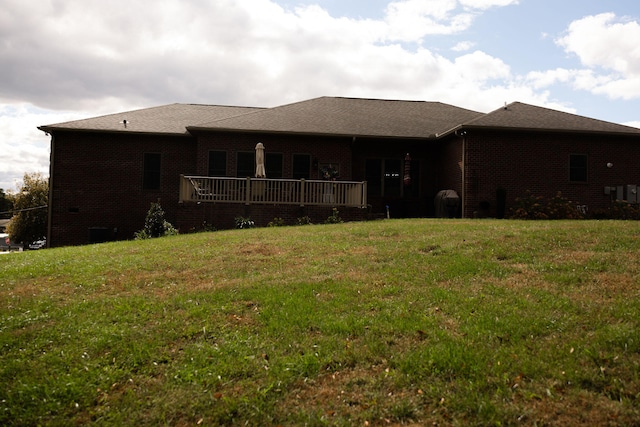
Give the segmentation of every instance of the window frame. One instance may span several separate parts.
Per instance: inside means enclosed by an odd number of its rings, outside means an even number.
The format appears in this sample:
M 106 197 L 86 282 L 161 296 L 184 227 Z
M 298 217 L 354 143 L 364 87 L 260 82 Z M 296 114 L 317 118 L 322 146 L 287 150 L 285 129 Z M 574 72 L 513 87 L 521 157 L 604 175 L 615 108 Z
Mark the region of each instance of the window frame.
M 393 157 L 372 157 L 365 160 L 365 176 L 367 181 L 368 195 L 372 197 L 400 198 L 404 196 L 403 174 L 404 168 L 404 159 Z M 412 170 L 412 178 L 416 172 Z M 374 165 L 374 169 L 370 168 Z
M 145 152 L 143 155 L 142 184 L 142 189 L 145 191 L 157 191 L 161 190 L 162 172 L 162 153 L 158 152 Z
M 310 154 L 298 153 L 294 153 L 292 156 L 292 179 L 311 179 L 311 172 L 312 168 L 311 161 L 312 158 Z M 306 173 L 300 173 L 301 165 L 306 163 Z
M 386 197 L 402 197 L 403 173 L 403 164 L 404 160 L 393 158 L 383 158 L 383 195 Z
M 265 152 L 265 168 L 266 178 L 279 179 L 283 179 L 284 162 L 284 158 L 283 153 L 275 152 Z M 273 167 L 273 165 L 279 163 L 279 169 Z
M 367 190 L 368 196 L 375 197 L 383 196 L 383 177 L 384 173 L 383 160 L 382 158 L 369 158 L 365 160 L 365 178 L 367 182 Z
M 589 174 L 588 161 L 588 154 L 580 153 L 570 153 L 569 156 L 569 176 L 568 178 L 570 183 L 588 183 Z
M 255 175 L 256 164 L 255 161 L 255 152 L 243 151 L 237 151 L 236 154 L 236 177 L 241 178 L 254 177 Z M 245 171 L 243 163 L 249 163 L 249 157 L 251 157 L 251 171 L 247 168 Z M 239 168 L 243 165 L 243 169 Z M 248 174 L 245 172 L 249 172 Z M 243 159 L 240 158 L 243 157 Z
M 227 152 L 222 150 L 209 150 L 208 159 L 207 176 L 214 177 L 223 177 L 227 176 Z M 213 165 L 218 162 L 222 163 L 216 166 Z M 224 168 L 220 167 L 224 162 Z M 224 157 L 223 161 L 219 157 Z

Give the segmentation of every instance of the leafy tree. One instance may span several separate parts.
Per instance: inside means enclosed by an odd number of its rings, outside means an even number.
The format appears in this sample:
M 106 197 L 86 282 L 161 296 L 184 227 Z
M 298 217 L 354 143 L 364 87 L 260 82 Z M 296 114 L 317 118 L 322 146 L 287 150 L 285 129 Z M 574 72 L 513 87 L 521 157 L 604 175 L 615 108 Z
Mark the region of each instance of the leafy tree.
M 25 244 L 40 240 L 45 238 L 47 233 L 48 201 L 49 186 L 48 181 L 40 173 L 24 174 L 23 183 L 21 189 L 14 197 L 13 204 L 14 215 L 8 230 L 11 240 Z
M 10 195 L 6 194 L 4 190 L 0 187 L 0 218 L 7 219 L 11 217 L 11 212 L 13 209 L 13 201 Z
M 152 203 L 145 219 L 145 223 L 143 229 L 135 233 L 135 238 L 139 240 L 144 239 L 160 237 L 170 235 L 174 235 L 178 234 L 177 230 L 165 219 L 165 212 L 161 207 L 159 202 L 155 203 Z

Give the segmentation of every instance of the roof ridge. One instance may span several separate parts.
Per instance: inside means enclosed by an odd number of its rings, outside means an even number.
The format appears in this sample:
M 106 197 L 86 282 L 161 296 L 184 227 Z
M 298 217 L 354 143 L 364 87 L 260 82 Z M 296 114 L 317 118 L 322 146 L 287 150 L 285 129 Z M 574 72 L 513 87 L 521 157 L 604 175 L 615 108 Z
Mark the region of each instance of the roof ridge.
M 194 106 L 199 107 L 197 106 L 208 107 L 221 107 L 226 108 L 257 109 L 267 109 L 270 107 L 255 107 L 239 105 L 217 104 L 192 103 L 174 103 L 172 104 L 166 104 L 169 105 L 177 105 Z
M 138 112 L 157 109 L 164 108 L 175 105 L 182 105 L 178 103 L 171 103 L 169 104 L 165 104 L 157 106 L 146 107 L 136 108 L 129 110 L 118 112 L 89 117 L 84 119 L 72 120 L 75 121 L 90 120 L 125 114 Z
M 277 107 L 232 107 L 230 106 L 226 108 L 241 108 L 241 109 L 245 108 L 253 111 L 248 111 L 242 114 L 238 114 L 233 116 L 215 119 L 200 123 L 196 123 L 186 126 L 187 129 L 192 129 L 201 127 L 206 125 L 215 123 L 237 117 L 242 116 L 246 116 L 254 114 L 262 113 Z M 219 107 L 224 107 L 223 105 Z
M 456 108 L 467 109 L 450 104 L 439 101 L 434 101 L 415 99 L 407 99 L 385 98 L 365 98 L 359 97 L 337 96 L 321 96 L 323 97 L 314 98 L 306 101 L 325 98 L 328 99 L 340 99 L 360 101 L 373 101 L 401 103 L 415 103 L 438 104 L 456 107 Z

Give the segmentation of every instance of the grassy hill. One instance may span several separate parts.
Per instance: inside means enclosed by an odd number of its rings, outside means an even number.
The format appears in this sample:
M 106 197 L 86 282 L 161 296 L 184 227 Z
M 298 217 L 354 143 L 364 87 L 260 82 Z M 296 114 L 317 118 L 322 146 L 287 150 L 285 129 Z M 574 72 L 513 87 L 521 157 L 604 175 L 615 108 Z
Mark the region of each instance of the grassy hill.
M 638 425 L 640 421 L 640 222 L 445 220 L 421 219 L 238 230 L 9 254 L 0 258 L 0 425 L 67 425 L 93 423 L 100 425 L 499 425 Z

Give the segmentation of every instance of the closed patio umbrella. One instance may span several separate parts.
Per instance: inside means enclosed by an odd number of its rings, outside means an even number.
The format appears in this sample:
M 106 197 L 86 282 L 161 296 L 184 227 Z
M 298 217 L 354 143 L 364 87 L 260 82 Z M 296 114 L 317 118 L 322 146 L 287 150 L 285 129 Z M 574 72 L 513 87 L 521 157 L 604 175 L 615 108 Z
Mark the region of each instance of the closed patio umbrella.
M 255 148 L 256 152 L 256 169 L 255 178 L 265 178 L 266 176 L 265 166 L 264 147 L 263 143 L 258 143 Z

